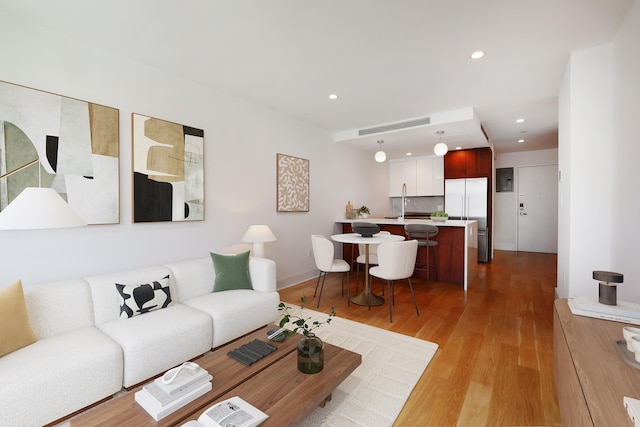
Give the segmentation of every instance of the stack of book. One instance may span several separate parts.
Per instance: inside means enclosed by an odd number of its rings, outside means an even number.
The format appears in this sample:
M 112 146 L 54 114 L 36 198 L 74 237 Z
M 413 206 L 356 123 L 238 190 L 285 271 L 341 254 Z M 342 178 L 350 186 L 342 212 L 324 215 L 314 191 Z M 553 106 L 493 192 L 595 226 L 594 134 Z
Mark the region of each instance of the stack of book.
M 146 385 L 139 391 L 135 393 L 135 400 L 140 405 L 157 421 L 165 417 L 180 408 L 211 390 L 212 390 L 212 377 L 208 372 L 192 362 L 188 362 L 170 370 L 163 376 Z
M 640 325 L 640 304 L 622 301 L 618 301 L 616 306 L 601 304 L 597 299 L 583 296 L 578 296 L 573 298 L 568 298 L 568 305 L 574 315 L 578 315 L 632 324 Z

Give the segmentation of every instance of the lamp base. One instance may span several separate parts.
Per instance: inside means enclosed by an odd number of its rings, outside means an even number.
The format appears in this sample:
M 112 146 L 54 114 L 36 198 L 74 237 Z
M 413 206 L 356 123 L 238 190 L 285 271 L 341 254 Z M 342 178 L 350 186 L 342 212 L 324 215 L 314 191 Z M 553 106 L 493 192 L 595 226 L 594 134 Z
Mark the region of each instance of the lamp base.
M 262 242 L 254 242 L 253 245 L 252 256 L 257 257 L 264 258 L 265 253 L 264 252 L 264 243 Z

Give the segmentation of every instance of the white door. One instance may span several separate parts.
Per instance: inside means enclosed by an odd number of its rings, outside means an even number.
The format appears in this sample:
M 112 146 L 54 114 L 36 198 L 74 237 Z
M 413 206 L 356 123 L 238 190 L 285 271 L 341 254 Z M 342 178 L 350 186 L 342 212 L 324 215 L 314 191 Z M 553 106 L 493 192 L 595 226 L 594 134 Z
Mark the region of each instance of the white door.
M 546 165 L 542 166 L 518 167 L 518 234 L 517 241 L 518 251 L 550 253 L 557 253 L 558 225 L 558 185 L 557 181 L 558 171 L 557 165 Z

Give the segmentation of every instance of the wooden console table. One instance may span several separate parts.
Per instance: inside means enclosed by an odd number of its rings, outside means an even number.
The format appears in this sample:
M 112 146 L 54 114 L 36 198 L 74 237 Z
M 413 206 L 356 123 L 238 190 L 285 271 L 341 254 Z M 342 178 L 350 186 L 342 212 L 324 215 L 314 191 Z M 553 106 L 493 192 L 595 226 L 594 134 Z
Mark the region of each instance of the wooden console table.
M 558 400 L 563 426 L 568 427 L 577 426 L 612 427 L 633 426 L 624 408 L 623 396 L 640 399 L 640 371 L 627 364 L 614 346 L 616 341 L 623 340 L 622 329 L 627 324 L 581 316 L 573 315 L 567 304 L 567 299 L 555 300 L 554 321 L 554 373 Z

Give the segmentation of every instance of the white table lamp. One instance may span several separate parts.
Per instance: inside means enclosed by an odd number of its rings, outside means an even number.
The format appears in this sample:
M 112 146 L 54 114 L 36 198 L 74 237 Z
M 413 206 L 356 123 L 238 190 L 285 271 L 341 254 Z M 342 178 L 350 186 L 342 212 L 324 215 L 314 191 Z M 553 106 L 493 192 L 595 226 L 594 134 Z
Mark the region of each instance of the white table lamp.
M 258 257 L 264 257 L 264 242 L 271 242 L 277 240 L 275 236 L 267 225 L 251 225 L 244 235 L 242 239 L 243 242 L 253 243 L 253 256 Z

